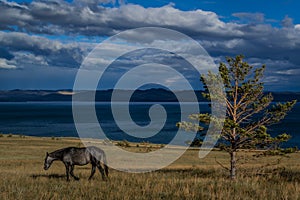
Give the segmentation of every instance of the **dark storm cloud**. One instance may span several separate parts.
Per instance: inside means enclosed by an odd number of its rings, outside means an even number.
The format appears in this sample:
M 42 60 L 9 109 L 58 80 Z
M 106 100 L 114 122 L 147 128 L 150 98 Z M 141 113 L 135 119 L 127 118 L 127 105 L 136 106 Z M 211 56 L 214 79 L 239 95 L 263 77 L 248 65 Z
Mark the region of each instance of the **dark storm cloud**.
M 99 34 L 111 34 L 112 28 L 107 27 L 105 19 L 105 8 L 98 6 L 92 7 L 87 4 L 80 3 L 77 1 L 72 4 L 62 1 L 35 1 L 31 3 L 17 6 L 16 5 L 3 1 L 0 4 L 0 21 L 2 30 L 13 30 L 24 31 L 34 33 L 57 34 L 81 33 L 86 35 Z
M 234 13 L 233 15 L 243 20 L 251 21 L 251 23 L 226 23 L 220 20 L 216 13 L 201 10 L 185 11 L 178 10 L 170 5 L 158 8 L 145 8 L 141 6 L 129 4 L 114 8 L 102 7 L 100 3 L 106 3 L 110 2 L 106 0 L 101 1 L 91 0 L 77 0 L 72 3 L 68 3 L 64 1 L 57 0 L 55 1 L 34 1 L 31 3 L 22 5 L 15 3 L 2 2 L 0 5 L 0 20 L 2 30 L 15 30 L 29 32 L 37 34 L 71 35 L 101 36 L 105 35 L 109 36 L 118 32 L 132 28 L 151 26 L 165 27 L 174 29 L 182 32 L 199 40 L 208 45 L 207 48 L 214 47 L 212 53 L 219 53 L 227 52 L 235 54 L 242 49 L 242 53 L 253 56 L 259 56 L 263 52 L 278 57 L 278 53 L 299 50 L 300 33 L 299 29 L 295 29 L 291 19 L 287 17 L 282 20 L 283 27 L 273 27 L 265 22 L 264 15 L 260 13 Z M 288 57 L 284 54 L 280 59 Z M 138 38 L 143 36 L 135 36 Z
M 2 58 L 9 60 L 13 59 L 18 61 L 18 64 L 21 65 L 25 62 L 21 59 L 17 60 L 23 55 L 31 55 L 33 56 L 29 59 L 33 62 L 30 64 L 35 64 L 35 58 L 43 57 L 43 65 L 57 66 L 66 67 L 79 67 L 83 59 L 87 52 L 90 47 L 86 45 L 78 43 L 71 43 L 65 44 L 58 41 L 54 41 L 43 37 L 37 36 L 31 36 L 27 34 L 23 33 L 15 32 L 0 32 L 0 46 L 6 48 L 0 48 L 0 53 Z
M 17 3 L 0 0 L 0 47 L 0 57 L 3 68 L 11 69 L 25 65 L 22 59 L 29 54 L 34 63 L 52 66 L 78 67 L 90 48 L 76 42 L 64 43 L 36 35 L 51 35 L 55 37 L 63 35 L 70 37 L 79 35 L 84 37 L 97 36 L 110 36 L 125 30 L 133 28 L 152 26 L 170 28 L 186 34 L 199 41 L 208 52 L 216 58 L 227 56 L 233 56 L 237 54 L 244 54 L 254 62 L 263 64 L 267 62 L 272 70 L 268 72 L 273 78 L 268 78 L 270 83 L 280 77 L 289 77 L 289 80 L 294 80 L 298 73 L 300 66 L 300 25 L 294 25 L 292 19 L 286 16 L 277 27 L 270 25 L 263 13 L 232 13 L 236 20 L 229 22 L 225 22 L 214 12 L 200 10 L 184 11 L 174 8 L 172 4 L 157 8 L 145 8 L 139 5 L 128 4 L 117 7 L 104 7 L 106 3 L 117 3 L 110 0 L 75 0 L 71 3 L 62 0 L 40 1 L 34 1 L 30 3 Z M 151 41 L 156 35 L 133 35 L 128 36 L 128 40 Z

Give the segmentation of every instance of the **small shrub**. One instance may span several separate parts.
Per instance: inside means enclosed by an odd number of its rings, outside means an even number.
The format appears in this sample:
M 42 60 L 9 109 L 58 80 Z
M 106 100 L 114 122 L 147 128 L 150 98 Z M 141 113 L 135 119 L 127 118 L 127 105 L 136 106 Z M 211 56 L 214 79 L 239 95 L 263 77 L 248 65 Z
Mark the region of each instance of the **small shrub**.
M 203 141 L 202 139 L 197 139 L 197 138 L 193 140 L 190 145 L 192 147 L 198 147 L 202 145 Z
M 7 137 L 12 137 L 13 135 L 12 134 L 8 134 Z
M 142 144 L 146 146 L 150 143 L 147 141 L 143 141 Z
M 125 147 L 130 147 L 130 143 L 128 141 L 124 140 L 123 143 L 124 141 Z
M 126 140 L 121 141 L 117 142 L 117 146 L 126 147 L 130 147 L 130 143 Z
M 4 137 L 4 136 L 1 132 L 0 137 Z

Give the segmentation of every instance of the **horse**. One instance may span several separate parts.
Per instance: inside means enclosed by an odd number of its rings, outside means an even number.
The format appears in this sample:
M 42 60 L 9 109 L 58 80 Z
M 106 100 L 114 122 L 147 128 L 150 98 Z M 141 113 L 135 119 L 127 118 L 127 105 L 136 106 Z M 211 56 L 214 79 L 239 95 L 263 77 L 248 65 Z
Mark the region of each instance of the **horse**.
M 61 149 L 59 149 L 50 153 L 47 152 L 46 155 L 44 162 L 44 170 L 48 170 L 53 162 L 54 161 L 58 160 L 63 162 L 65 166 L 66 170 L 66 173 L 67 181 L 70 181 L 69 177 L 69 173 L 75 180 L 79 180 L 79 177 L 76 177 L 73 172 L 74 168 L 74 165 L 80 165 L 78 166 L 86 165 L 90 163 L 92 164 L 91 174 L 90 175 L 88 180 L 91 180 L 94 174 L 95 174 L 96 168 L 97 167 L 102 176 L 103 181 L 107 180 L 108 176 L 108 168 L 107 163 L 106 156 L 103 150 L 94 146 L 90 146 L 88 147 L 79 148 L 77 147 L 69 147 Z M 101 162 L 104 166 L 104 170 L 101 164 Z

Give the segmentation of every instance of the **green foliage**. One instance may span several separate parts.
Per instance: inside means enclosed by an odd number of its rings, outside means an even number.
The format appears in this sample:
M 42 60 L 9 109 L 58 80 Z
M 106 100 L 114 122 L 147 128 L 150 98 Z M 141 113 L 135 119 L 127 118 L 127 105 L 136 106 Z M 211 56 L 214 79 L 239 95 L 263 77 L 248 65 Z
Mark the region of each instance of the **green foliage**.
M 279 143 L 287 141 L 291 136 L 284 134 L 273 137 L 267 133 L 267 126 L 280 122 L 292 108 L 296 102 L 295 100 L 284 103 L 278 103 L 271 106 L 270 105 L 273 99 L 271 94 L 265 94 L 263 91 L 263 83 L 261 79 L 265 70 L 265 65 L 259 68 L 255 68 L 242 60 L 244 57 L 239 55 L 234 58 L 226 58 L 228 64 L 220 63 L 219 70 L 219 75 L 209 72 L 207 76 L 202 76 L 201 80 L 205 85 L 220 76 L 224 83 L 226 96 L 223 97 L 223 101 L 226 102 L 227 111 L 226 112 L 226 118 L 221 137 L 219 141 L 223 144 L 225 150 L 229 152 L 235 151 L 240 148 L 264 148 L 277 147 Z M 210 113 L 199 114 L 190 114 L 190 121 L 177 123 L 177 126 L 188 131 L 197 131 L 201 132 L 206 129 L 198 124 L 209 124 L 212 119 Z M 212 99 L 207 87 L 205 87 L 205 91 L 202 95 L 208 99 Z M 223 96 L 218 96 L 219 98 Z
M 226 104 L 226 117 L 220 138 L 218 142 L 220 147 L 232 155 L 233 166 L 235 163 L 235 152 L 239 149 L 255 149 L 278 150 L 281 143 L 290 139 L 290 135 L 286 133 L 272 137 L 267 131 L 267 126 L 280 122 L 292 108 L 296 102 L 295 100 L 284 103 L 271 104 L 273 100 L 272 94 L 265 94 L 263 90 L 264 86 L 262 79 L 266 66 L 254 67 L 243 61 L 243 56 L 239 55 L 234 58 L 226 57 L 227 63 L 220 63 L 219 70 L 219 74 L 214 74 L 210 72 L 206 75 L 201 76 L 201 80 L 204 85 L 205 92 L 203 92 L 203 96 L 209 100 L 219 99 Z M 214 116 L 212 117 L 209 113 L 199 114 L 190 115 L 190 121 L 177 123 L 177 126 L 188 131 L 195 130 L 200 133 L 206 129 L 198 124 L 209 124 L 213 119 L 215 123 L 219 120 Z M 218 78 L 223 79 L 225 94 L 213 92 L 214 96 L 212 96 L 211 88 L 208 89 L 207 85 L 214 84 Z M 217 91 L 217 87 L 212 89 Z

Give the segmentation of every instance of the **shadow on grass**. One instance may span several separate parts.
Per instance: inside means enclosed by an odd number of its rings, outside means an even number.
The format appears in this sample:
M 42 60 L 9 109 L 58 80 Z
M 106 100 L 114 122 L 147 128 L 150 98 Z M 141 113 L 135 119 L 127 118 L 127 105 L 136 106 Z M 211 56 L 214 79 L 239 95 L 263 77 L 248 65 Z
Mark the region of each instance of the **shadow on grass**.
M 65 175 L 59 174 L 34 174 L 29 176 L 34 179 L 41 178 L 56 179 L 65 179 L 66 177 Z
M 209 178 L 216 177 L 226 177 L 226 171 L 222 170 L 206 169 L 195 169 L 191 168 L 189 169 L 164 169 L 158 170 L 158 172 L 163 173 L 175 173 L 186 176 L 193 177 Z
M 255 177 L 264 178 L 271 181 L 275 181 L 283 182 L 281 181 L 290 182 L 299 182 L 300 184 L 300 171 L 296 170 L 284 169 L 267 170 L 263 173 L 257 173 L 254 168 L 253 170 L 252 168 L 252 173 L 248 173 L 240 171 L 237 178 L 253 178 Z M 184 177 L 189 177 L 208 178 L 212 178 L 216 179 L 220 178 L 229 179 L 229 172 L 225 170 L 215 169 L 194 169 L 190 168 L 192 169 L 162 169 L 157 172 L 159 173 L 170 174 L 174 174 L 174 173 Z
M 284 170 L 280 172 L 277 174 L 281 177 L 279 178 L 286 180 L 284 181 L 293 182 L 300 182 L 300 171 Z

